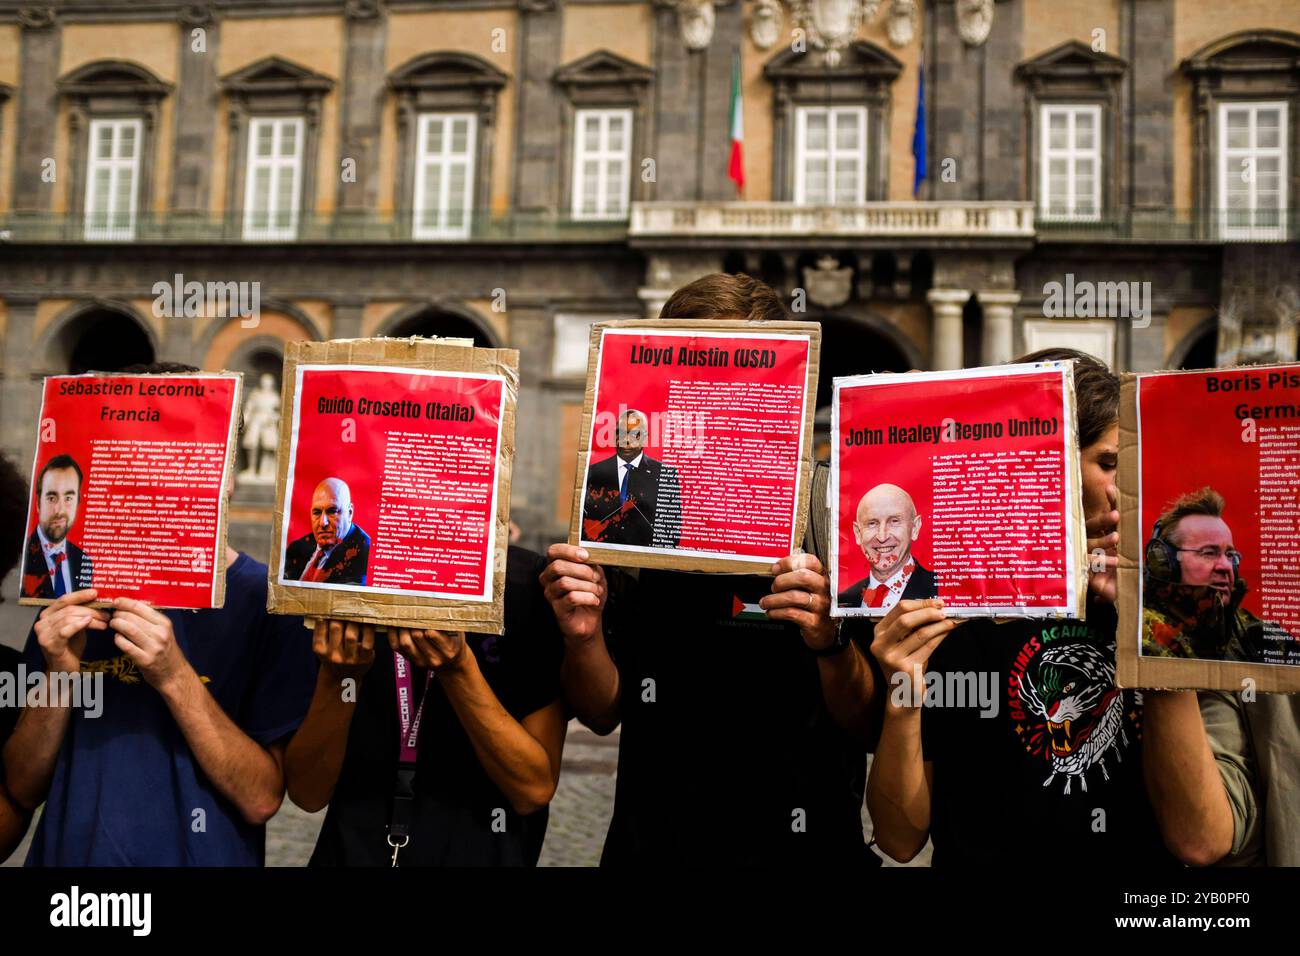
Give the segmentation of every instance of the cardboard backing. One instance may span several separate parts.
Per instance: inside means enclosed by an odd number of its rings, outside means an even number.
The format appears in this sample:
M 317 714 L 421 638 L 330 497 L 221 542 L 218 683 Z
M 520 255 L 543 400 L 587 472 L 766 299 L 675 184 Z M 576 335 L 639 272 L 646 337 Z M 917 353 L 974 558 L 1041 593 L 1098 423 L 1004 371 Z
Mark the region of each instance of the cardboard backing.
M 475 348 L 470 339 L 438 339 L 413 337 L 402 339 L 381 338 L 289 343 L 286 350 L 282 386 L 282 410 L 277 466 L 276 497 L 268 575 L 268 612 L 304 616 L 309 626 L 318 616 L 351 620 L 387 627 L 457 630 L 497 634 L 503 633 L 506 556 L 509 539 L 509 507 L 519 381 L 518 350 Z M 282 557 L 288 475 L 297 375 L 299 365 L 394 366 L 419 370 L 501 375 L 505 380 L 505 402 L 496 464 L 497 472 L 492 601 L 479 602 L 359 590 L 309 588 L 277 583 Z
M 611 321 L 592 325 L 588 369 L 580 431 L 579 448 L 568 544 L 577 546 L 580 542 L 584 487 L 590 458 L 591 437 L 602 334 L 605 329 L 687 332 L 691 331 L 763 334 L 788 333 L 806 336 L 810 338 L 805 393 L 803 431 L 793 539 L 795 548 L 803 541 L 808 517 L 808 501 L 812 464 L 812 449 L 821 337 L 820 325 L 811 322 L 789 321 L 652 319 Z M 595 563 L 614 566 L 655 568 L 671 570 L 771 575 L 770 565 L 721 556 L 717 558 L 612 549 L 582 542 Z

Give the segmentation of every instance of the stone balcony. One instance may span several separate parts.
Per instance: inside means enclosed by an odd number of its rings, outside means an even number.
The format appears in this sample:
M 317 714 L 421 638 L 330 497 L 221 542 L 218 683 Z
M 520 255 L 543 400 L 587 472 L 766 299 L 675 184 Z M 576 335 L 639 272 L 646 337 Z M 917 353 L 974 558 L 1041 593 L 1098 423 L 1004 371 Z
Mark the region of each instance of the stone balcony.
M 854 204 L 813 206 L 786 202 L 748 202 L 671 201 L 632 203 L 628 239 L 634 245 L 692 244 L 696 241 L 741 240 L 748 244 L 772 240 L 785 244 L 802 239 L 825 245 L 829 241 L 886 240 L 895 244 L 912 240 L 925 244 L 954 245 L 1032 241 L 1035 234 L 1033 203 L 1010 201 L 970 202 L 870 202 Z

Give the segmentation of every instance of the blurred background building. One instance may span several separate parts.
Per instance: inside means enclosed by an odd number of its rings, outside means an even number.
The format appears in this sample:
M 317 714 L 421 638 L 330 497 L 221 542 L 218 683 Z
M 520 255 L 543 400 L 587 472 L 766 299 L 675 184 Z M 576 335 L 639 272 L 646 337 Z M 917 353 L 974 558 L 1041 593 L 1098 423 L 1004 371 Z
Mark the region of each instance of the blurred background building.
M 232 544 L 265 558 L 272 496 L 262 435 L 274 433 L 283 343 L 293 340 L 438 333 L 520 349 L 522 381 L 512 513 L 531 547 L 562 538 L 567 528 L 591 322 L 654 315 L 674 288 L 708 271 L 747 271 L 778 287 L 796 314 L 823 327 L 822 407 L 836 374 L 981 365 L 1054 344 L 1081 347 L 1128 371 L 1294 358 L 1300 301 L 1300 3 L 1271 0 L 367 0 L 64 0 L 0 3 L 0 447 L 26 466 L 33 449 L 40 377 L 161 359 L 247 372 L 251 406 L 232 513 Z M 214 283 L 221 294 L 179 314 L 160 305 L 156 284 Z M 261 313 L 253 324 L 226 297 L 255 284 Z

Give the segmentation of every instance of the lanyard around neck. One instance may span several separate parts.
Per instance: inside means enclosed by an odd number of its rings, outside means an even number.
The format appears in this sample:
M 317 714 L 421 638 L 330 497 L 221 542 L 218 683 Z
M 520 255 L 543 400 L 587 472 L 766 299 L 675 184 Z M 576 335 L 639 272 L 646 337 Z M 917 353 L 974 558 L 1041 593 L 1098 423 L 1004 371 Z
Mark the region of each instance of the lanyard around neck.
M 434 675 L 432 669 L 427 673 L 424 692 L 419 705 L 412 715 L 412 702 L 413 682 L 410 662 L 399 652 L 393 651 L 397 707 L 399 726 L 399 763 L 414 766 L 418 753 L 418 735 L 430 684 Z

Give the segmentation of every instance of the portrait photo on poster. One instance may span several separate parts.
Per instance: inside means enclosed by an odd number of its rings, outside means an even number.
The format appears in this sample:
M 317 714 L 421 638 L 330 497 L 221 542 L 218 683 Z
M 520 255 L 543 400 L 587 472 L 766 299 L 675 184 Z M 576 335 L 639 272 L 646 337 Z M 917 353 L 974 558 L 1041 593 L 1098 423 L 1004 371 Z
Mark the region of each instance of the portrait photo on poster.
M 806 520 L 812 410 L 820 336 L 818 328 L 802 323 L 664 321 L 594 325 L 570 541 L 589 549 L 598 563 L 705 571 L 765 573 L 801 541 Z
M 322 588 L 362 589 L 427 597 L 476 601 L 491 601 L 491 559 L 496 499 L 495 469 L 506 389 L 504 378 L 388 367 L 299 366 L 296 371 L 282 560 L 279 583 Z
M 835 379 L 833 386 L 831 476 L 828 492 L 833 525 L 831 537 L 832 616 L 883 617 L 901 600 L 941 597 L 949 617 L 1084 617 L 1086 572 L 1072 362 L 1045 362 L 955 371 L 876 374 Z
M 224 602 L 227 501 L 236 445 L 241 377 L 238 373 L 96 374 L 48 377 L 43 382 L 26 533 L 22 545 L 19 604 L 46 605 L 73 591 L 95 587 L 99 606 L 125 596 L 162 608 L 195 609 L 220 608 Z
M 1250 677 L 1259 690 L 1300 690 L 1300 394 L 1300 365 L 1272 365 L 1198 371 L 1145 373 L 1125 377 L 1121 399 L 1122 541 L 1131 533 L 1121 564 L 1121 633 L 1120 672 L 1132 686 L 1242 690 L 1242 677 Z

